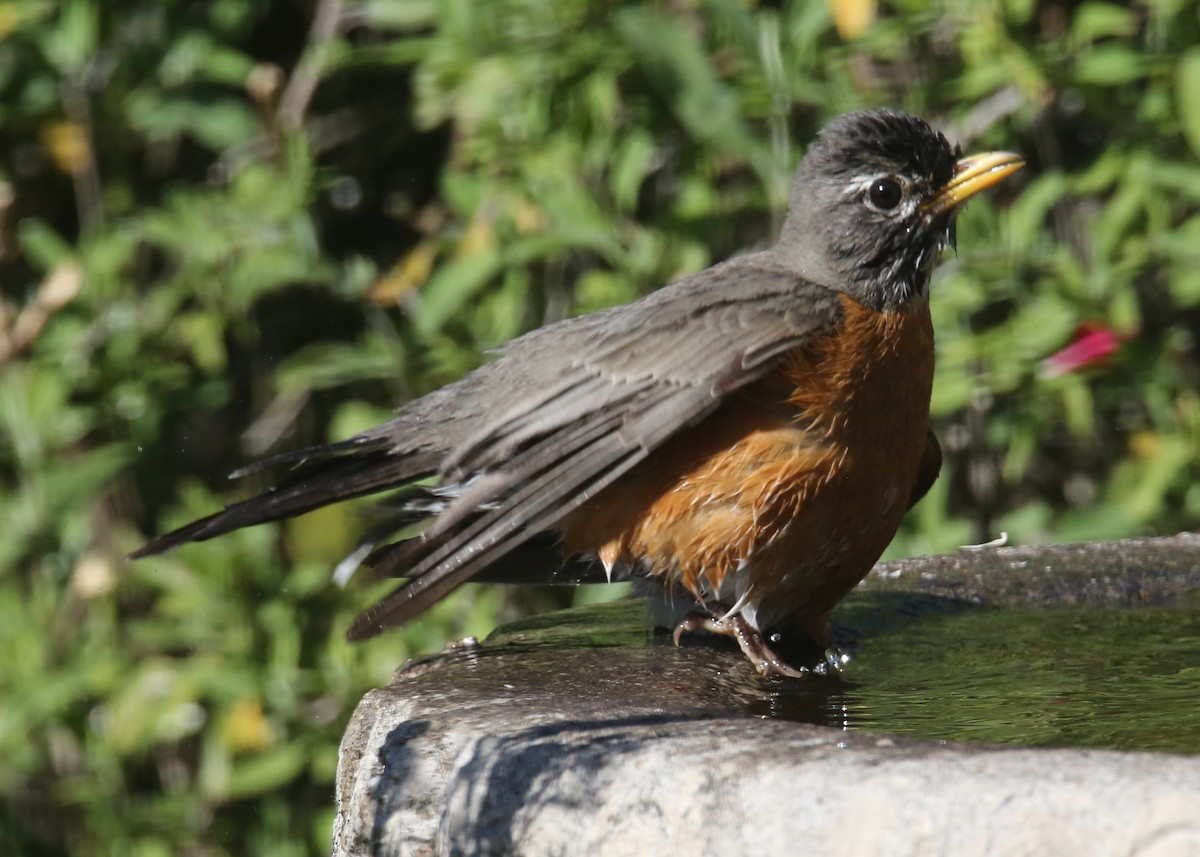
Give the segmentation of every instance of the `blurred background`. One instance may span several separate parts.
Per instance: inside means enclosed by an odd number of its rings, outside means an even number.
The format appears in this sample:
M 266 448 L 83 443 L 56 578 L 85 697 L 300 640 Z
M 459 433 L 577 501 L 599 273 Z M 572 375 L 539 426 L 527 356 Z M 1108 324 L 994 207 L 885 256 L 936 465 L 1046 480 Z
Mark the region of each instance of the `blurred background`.
M 1029 168 L 967 208 L 932 289 L 940 360 L 932 409 L 948 460 L 939 483 L 907 520 L 889 556 L 945 551 L 1007 533 L 1016 544 L 1176 532 L 1200 522 L 1200 1 L 1146 0 L 1130 4 L 980 0 L 870 2 L 431 0 L 0 0 L 0 855 L 299 855 L 328 853 L 337 742 L 356 701 L 407 657 L 567 597 L 469 587 L 414 626 L 353 648 L 340 635 L 375 592 L 332 587 L 328 572 L 352 544 L 364 507 L 343 506 L 128 565 L 121 558 L 144 538 L 254 490 L 225 476 L 254 456 L 344 437 L 385 418 L 391 408 L 479 365 L 487 349 L 544 322 L 612 305 L 775 238 L 793 168 L 812 134 L 834 114 L 883 104 L 922 114 L 970 150 L 1005 148 L 1025 153 Z

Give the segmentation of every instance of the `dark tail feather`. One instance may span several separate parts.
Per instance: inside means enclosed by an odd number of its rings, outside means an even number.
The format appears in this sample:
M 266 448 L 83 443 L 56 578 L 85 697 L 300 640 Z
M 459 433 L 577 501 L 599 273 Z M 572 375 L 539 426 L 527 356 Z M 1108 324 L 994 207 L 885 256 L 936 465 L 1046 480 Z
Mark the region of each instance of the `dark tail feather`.
M 475 564 L 469 562 L 443 574 L 429 574 L 413 579 L 375 605 L 357 616 L 345 634 L 349 642 L 356 642 L 376 636 L 389 627 L 396 627 L 423 613 L 462 584 L 468 582 L 477 570 Z
M 602 565 L 596 558 L 580 556 L 564 558 L 559 538 L 554 533 L 542 533 L 521 544 L 480 571 L 474 578 L 474 582 L 511 585 L 539 585 L 570 586 L 614 582 L 629 578 L 628 572 L 621 568 L 615 568 L 610 580 Z M 384 565 L 390 569 L 398 569 L 389 576 L 405 577 L 403 569 L 416 560 L 418 551 L 413 549 L 419 542 L 419 537 L 379 547 L 363 560 L 363 564 L 369 567 Z
M 406 483 L 432 475 L 437 468 L 432 456 L 396 457 L 385 450 L 315 462 L 301 468 L 277 486 L 255 497 L 229 506 L 221 511 L 152 540 L 128 556 L 132 560 L 160 553 L 188 542 L 207 540 L 241 528 L 304 513 L 332 503 L 402 486 Z
M 397 419 L 344 440 L 281 452 L 253 461 L 230 474 L 230 479 L 237 479 L 285 464 L 291 464 L 302 470 L 336 458 L 342 460 L 395 450 L 399 442 L 408 436 L 401 426 L 401 421 Z
M 398 627 L 419 616 L 489 566 L 504 560 L 507 554 L 520 546 L 526 534 L 511 531 L 489 543 L 487 550 L 473 551 L 465 562 L 455 565 L 444 561 L 420 571 L 403 585 L 354 619 L 346 634 L 346 640 L 353 642 L 371 638 L 390 627 Z M 429 546 L 421 536 L 377 550 L 374 558 L 383 576 L 400 576 L 412 557 L 418 567 L 428 558 Z M 435 538 L 434 545 L 440 544 Z
M 514 544 L 522 535 L 510 534 L 496 543 L 490 551 L 481 552 L 457 567 L 436 566 L 413 578 L 372 607 L 357 616 L 346 633 L 346 639 L 351 642 L 370 639 L 390 627 L 398 627 L 423 613 L 466 582 L 558 584 L 601 583 L 607 580 L 600 562 L 583 558 L 573 558 L 564 565 L 560 546 L 553 535 L 543 533 L 530 540 Z M 423 553 L 420 536 L 376 550 L 378 564 L 388 569 L 401 567 L 406 564 L 407 554 L 416 557 Z M 495 558 L 487 563 L 482 553 Z
M 614 568 L 611 579 L 598 559 L 588 556 L 563 557 L 561 545 L 556 535 L 547 533 L 529 540 L 516 548 L 481 571 L 474 579 L 478 582 L 501 584 L 571 586 L 608 583 L 628 579 L 628 572 L 622 567 Z
M 230 474 L 229 479 L 234 480 L 285 464 L 292 464 L 300 468 L 354 452 L 365 453 L 380 451 L 380 446 L 376 441 L 365 445 L 360 438 L 356 437 L 339 442 L 287 451 L 253 461 Z
M 561 491 L 545 491 L 545 486 L 552 483 L 565 465 L 557 463 L 542 470 L 534 480 L 523 485 L 506 499 L 506 505 L 523 508 L 526 513 L 520 527 L 504 510 L 487 511 L 453 532 L 448 540 L 444 535 L 410 540 L 411 556 L 420 557 L 415 564 L 416 574 L 405 584 L 354 619 L 346 635 L 347 640 L 356 641 L 373 637 L 389 627 L 399 626 L 418 616 L 491 565 L 498 563 L 532 536 L 544 531 L 549 523 L 561 516 Z M 600 490 L 628 469 L 629 463 L 638 461 L 639 450 L 634 448 L 612 462 L 602 461 L 593 471 L 596 490 Z M 390 552 L 380 550 L 377 560 L 383 575 L 394 569 L 400 574 L 400 567 L 410 555 L 404 551 Z

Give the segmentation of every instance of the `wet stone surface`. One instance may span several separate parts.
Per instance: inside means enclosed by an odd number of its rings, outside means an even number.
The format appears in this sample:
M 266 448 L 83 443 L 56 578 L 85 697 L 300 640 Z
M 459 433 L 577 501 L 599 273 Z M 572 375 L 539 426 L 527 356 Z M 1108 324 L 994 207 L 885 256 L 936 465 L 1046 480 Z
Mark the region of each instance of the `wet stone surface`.
M 365 696 L 343 740 L 334 854 L 710 854 L 791 852 L 801 840 L 810 853 L 869 854 L 1200 853 L 1200 756 L 1060 749 L 1093 742 L 1072 732 L 1080 724 L 1099 724 L 1097 745 L 1200 750 L 1200 731 L 1188 700 L 1200 698 L 1198 606 L 1193 594 L 1200 586 L 1200 537 L 1063 547 L 976 551 L 880 566 L 838 616 L 839 640 L 856 655 L 843 675 L 802 680 L 757 677 L 737 649 L 695 634 L 681 649 L 648 627 L 641 605 L 628 602 L 537 617 L 500 629 L 487 641 L 408 663 L 390 685 Z M 1100 617 L 1090 635 L 1109 641 L 1124 634 L 1147 661 L 1088 700 L 1119 648 L 1080 651 L 1078 663 L 1065 658 L 1083 616 Z M 944 737 L 1015 741 L 1051 749 L 917 739 L 900 733 L 942 736 L 929 725 L 940 719 L 959 728 Z M 1161 698 L 1128 682 L 1158 670 Z M 1117 721 L 1148 726 L 1122 744 Z M 1117 617 L 1150 616 L 1140 637 Z M 1043 623 L 1054 635 L 1030 630 L 1047 614 L 1075 617 Z M 973 638 L 983 638 L 969 657 L 961 654 Z M 955 632 L 961 644 L 930 639 Z M 1126 702 L 1122 721 L 1113 699 Z
M 860 588 L 871 592 L 900 591 L 931 594 L 976 603 L 1004 606 L 1077 605 L 1138 606 L 1172 600 L 1200 588 L 1200 534 L 1186 533 L 1168 538 L 1131 539 L 1111 542 L 963 550 L 942 556 L 917 558 L 880 564 L 869 575 Z

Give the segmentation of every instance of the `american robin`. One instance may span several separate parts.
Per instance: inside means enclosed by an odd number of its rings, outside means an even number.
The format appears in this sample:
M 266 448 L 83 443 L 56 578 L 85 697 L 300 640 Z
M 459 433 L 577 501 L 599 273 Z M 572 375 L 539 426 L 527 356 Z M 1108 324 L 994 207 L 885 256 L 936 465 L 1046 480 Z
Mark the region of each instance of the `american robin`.
M 288 463 L 294 468 L 275 488 L 151 541 L 131 556 L 140 557 L 353 497 L 394 489 L 385 528 L 371 532 L 358 554 L 381 575 L 408 581 L 354 621 L 346 636 L 359 640 L 413 619 L 466 581 L 510 576 L 515 568 L 553 578 L 559 568 L 594 567 L 653 579 L 667 592 L 686 593 L 693 608 L 675 633 L 700 628 L 734 637 L 760 673 L 802 674 L 771 651 L 765 631 L 796 627 L 826 646 L 830 611 L 867 573 L 893 537 L 906 510 L 925 494 L 941 470 L 941 450 L 928 425 L 935 350 L 928 302 L 931 271 L 945 243 L 953 244 L 956 212 L 966 200 L 1022 167 L 1021 157 L 1000 151 L 966 158 L 920 118 L 880 109 L 840 116 L 818 135 L 797 171 L 781 239 L 772 249 L 736 258 L 676 282 L 630 304 L 548 325 L 506 344 L 491 363 L 401 408 L 393 420 L 347 440 L 279 455 L 249 469 Z M 420 534 L 376 548 L 376 541 L 424 521 Z

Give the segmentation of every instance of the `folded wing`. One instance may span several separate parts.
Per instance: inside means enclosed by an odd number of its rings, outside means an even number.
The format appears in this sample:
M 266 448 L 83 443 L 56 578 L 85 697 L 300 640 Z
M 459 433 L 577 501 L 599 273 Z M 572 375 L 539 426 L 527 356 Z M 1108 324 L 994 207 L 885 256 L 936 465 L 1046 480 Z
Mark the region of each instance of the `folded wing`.
M 541 328 L 504 346 L 495 360 L 455 383 L 407 405 L 395 419 L 347 441 L 276 457 L 264 464 L 296 463 L 294 471 L 275 488 L 150 542 L 133 556 L 153 554 L 187 541 L 203 540 L 240 527 L 297 514 L 343 499 L 401 487 L 415 480 L 438 476 L 436 515 L 423 535 L 379 549 L 369 561 L 381 575 L 409 578 L 403 586 L 357 618 L 347 636 L 362 639 L 411 619 L 536 535 L 552 530 L 560 519 L 635 466 L 672 435 L 711 414 L 727 395 L 769 372 L 777 359 L 841 317 L 837 293 L 768 266 L 758 255 L 736 259 L 680 281 L 635 303 Z

